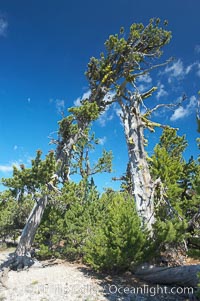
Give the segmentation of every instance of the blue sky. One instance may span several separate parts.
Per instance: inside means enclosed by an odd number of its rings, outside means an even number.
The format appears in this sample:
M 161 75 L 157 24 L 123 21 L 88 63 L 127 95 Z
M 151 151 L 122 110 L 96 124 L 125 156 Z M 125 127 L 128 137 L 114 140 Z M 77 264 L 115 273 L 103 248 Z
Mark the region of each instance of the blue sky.
M 12 165 L 23 163 L 28 166 L 37 149 L 41 149 L 45 155 L 53 147 L 49 145 L 49 135 L 58 129 L 57 122 L 61 117 L 61 111 L 77 103 L 79 98 L 88 92 L 88 84 L 84 75 L 90 56 L 98 57 L 100 52 L 104 50 L 103 44 L 109 35 L 119 32 L 120 27 L 124 26 L 126 32 L 132 23 L 139 22 L 146 24 L 151 17 L 157 17 L 170 22 L 168 27 L 172 32 L 172 41 L 164 50 L 163 60 L 172 56 L 176 58 L 173 63 L 145 77 L 138 84 L 141 90 L 154 86 L 158 86 L 158 90 L 149 101 L 150 105 L 165 102 L 176 102 L 185 92 L 188 97 L 183 106 L 175 111 L 162 111 L 153 119 L 180 128 L 179 135 L 186 134 L 189 144 L 185 157 L 188 158 L 192 154 L 197 157 L 198 152 L 195 141 L 198 136 L 196 129 L 195 112 L 197 104 L 197 93 L 200 88 L 200 20 L 199 16 L 200 4 L 198 0 L 139 1 L 131 0 L 72 1 L 62 0 L 34 0 L 27 1 L 0 0 L 0 131 L 1 135 L 0 144 L 0 177 L 7 177 L 11 175 Z M 101 144 L 93 155 L 93 161 L 98 156 L 102 148 L 112 149 L 115 157 L 113 164 L 114 172 L 110 175 L 99 176 L 96 180 L 99 187 L 117 187 L 118 183 L 113 183 L 110 179 L 114 176 L 119 176 L 125 171 L 127 159 L 127 152 L 122 129 L 116 108 L 112 108 L 106 112 L 94 126 L 97 137 L 101 139 Z M 158 139 L 159 131 L 155 134 L 148 135 L 150 143 L 149 148 L 150 154 Z

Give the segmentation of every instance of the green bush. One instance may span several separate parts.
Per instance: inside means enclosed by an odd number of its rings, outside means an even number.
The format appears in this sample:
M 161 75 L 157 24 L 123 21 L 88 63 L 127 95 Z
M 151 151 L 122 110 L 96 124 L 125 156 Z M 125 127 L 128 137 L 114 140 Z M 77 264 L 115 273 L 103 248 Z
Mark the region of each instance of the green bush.
M 80 258 L 84 255 L 82 249 L 86 238 L 89 232 L 89 228 L 91 221 L 95 215 L 95 205 L 98 199 L 98 193 L 96 190 L 95 186 L 85 185 L 85 181 L 82 181 L 78 184 L 73 182 L 67 183 L 63 186 L 61 197 L 56 200 L 56 203 L 52 204 L 51 203 L 45 211 L 42 221 L 35 238 L 35 242 L 41 251 L 37 252 L 40 257 L 45 258 L 52 256 L 68 258 L 70 260 L 75 260 Z
M 84 250 L 84 261 L 95 269 L 99 270 L 120 271 L 129 268 L 132 263 L 139 262 L 144 256 L 143 250 L 145 242 L 145 235 L 140 226 L 140 221 L 136 212 L 134 202 L 128 195 L 129 194 L 111 192 L 103 195 L 99 201 L 99 212 L 101 212 L 97 221 L 91 226 L 90 233 L 86 240 Z
M 186 252 L 184 242 L 189 236 L 187 232 L 187 224 L 184 220 L 180 221 L 177 217 L 169 218 L 164 221 L 160 220 L 162 219 L 157 218 L 157 220 L 154 225 L 154 235 L 151 246 L 152 251 L 151 252 L 151 257 L 155 258 L 160 256 L 162 252 L 169 252 L 169 249 L 171 249 L 171 253 L 173 253 L 172 249 L 173 250 L 182 250 L 182 254 L 186 254 Z
M 7 237 L 13 236 L 15 231 L 15 221 L 17 214 L 17 209 L 18 205 L 11 197 L 7 200 L 1 200 L 0 203 L 0 238 L 4 241 L 5 241 Z
M 31 200 L 28 196 L 22 201 L 16 201 L 16 200 L 12 195 L 10 191 L 5 191 L 0 194 L 0 239 L 4 241 L 7 239 L 15 241 L 15 240 L 20 234 L 20 232 L 23 228 L 26 222 L 26 218 L 27 218 L 33 206 L 34 201 Z
M 39 248 L 39 251 L 37 253 L 38 256 L 43 259 L 46 259 L 51 257 L 57 255 L 56 257 L 60 257 L 58 252 L 57 254 L 57 249 L 59 248 L 59 244 L 62 239 L 63 227 L 64 218 L 62 212 L 56 208 L 53 208 L 50 204 L 46 209 L 43 217 L 42 222 L 36 234 L 34 243 L 37 248 Z
M 107 192 L 100 199 L 95 187 L 91 187 L 86 191 L 84 181 L 78 184 L 72 183 L 66 184 L 63 189 L 61 198 L 57 203 L 66 206 L 49 206 L 45 212 L 43 220 L 37 233 L 36 240 L 40 249 L 38 255 L 43 258 L 52 256 L 69 258 L 71 260 L 76 260 L 82 258 L 84 262 L 88 264 L 97 270 L 107 270 L 114 271 L 123 270 L 129 267 L 131 263 L 140 261 L 143 257 L 144 253 L 143 251 L 146 237 L 140 226 L 140 221 L 136 212 L 134 202 L 127 194 L 123 193 Z

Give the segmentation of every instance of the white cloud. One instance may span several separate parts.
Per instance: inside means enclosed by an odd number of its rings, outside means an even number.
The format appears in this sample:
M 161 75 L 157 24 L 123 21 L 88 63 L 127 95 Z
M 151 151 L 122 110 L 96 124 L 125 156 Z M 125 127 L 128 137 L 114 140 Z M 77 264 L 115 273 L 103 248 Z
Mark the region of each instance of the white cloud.
M 197 104 L 197 100 L 196 95 L 195 97 L 194 95 L 190 97 L 190 100 L 188 106 L 187 104 L 188 109 L 194 109 L 195 108 Z
M 176 109 L 170 119 L 171 121 L 175 121 L 188 115 L 188 112 L 186 108 L 180 107 Z
M 143 107 L 141 107 L 140 111 L 141 115 L 144 115 L 147 111 L 147 109 Z
M 122 116 L 122 109 L 120 108 L 116 108 L 115 111 L 117 116 L 121 118 Z
M 138 77 L 137 80 L 138 82 L 151 83 L 152 81 L 152 79 L 149 74 L 145 74 L 143 75 Z
M 99 123 L 101 127 L 105 127 L 107 120 L 107 116 L 108 114 L 106 109 L 104 112 L 105 113 L 102 113 L 98 119 L 98 123 Z
M 14 145 L 13 149 L 16 150 L 18 149 L 18 146 L 16 145 Z
M 107 107 L 103 113 L 102 113 L 98 119 L 98 123 L 99 123 L 101 127 L 105 127 L 105 126 L 109 120 L 110 122 L 114 117 L 114 113 L 112 107 Z
M 172 79 L 175 78 L 179 78 L 179 79 L 184 77 L 185 73 L 183 63 L 179 58 L 179 60 L 175 62 L 170 66 L 166 66 L 165 71 L 164 69 L 164 74 L 168 74 L 169 75 L 168 82 L 171 83 Z
M 82 99 L 80 97 L 78 98 L 74 101 L 74 105 L 77 107 L 79 107 L 81 105 L 81 101 Z
M 195 61 L 194 63 L 187 66 L 185 70 L 185 73 L 188 74 L 192 71 L 192 70 L 197 64 Z
M 80 107 L 82 98 L 78 97 L 74 102 L 75 107 Z
M 0 165 L 0 172 L 4 173 L 8 173 L 13 171 L 13 166 L 17 166 L 15 167 L 20 168 L 21 160 L 19 161 L 13 162 L 8 165 L 9 164 L 5 165 Z
M 195 47 L 195 51 L 196 53 L 200 53 L 200 45 L 196 45 Z
M 114 107 L 115 103 L 112 104 L 107 106 L 106 107 L 103 113 L 101 114 L 100 115 L 98 119 L 98 123 L 99 123 L 101 127 L 105 127 L 106 124 L 114 118 Z M 108 92 L 105 96 L 103 100 L 104 102 L 108 102 L 111 101 L 112 97 L 116 94 L 113 92 Z
M 187 75 L 194 69 L 197 69 L 197 75 L 200 76 L 200 63 L 197 61 L 185 67 L 182 61 L 179 59 L 170 66 L 167 66 L 164 71 L 159 74 L 165 74 L 169 76 L 168 79 L 168 83 L 170 83 L 175 79 L 181 80 L 182 79 Z
M 114 109 L 116 114 L 120 119 L 120 124 L 123 128 L 124 127 L 123 120 L 123 112 L 121 108 L 122 107 L 120 107 L 116 105 L 115 105 Z
M 197 105 L 197 100 L 196 96 L 191 96 L 189 102 L 185 108 L 181 106 L 176 109 L 170 119 L 171 121 L 175 121 L 182 118 L 189 116 L 194 110 Z
M 148 74 L 143 74 L 145 75 L 138 76 L 137 79 L 138 82 L 149 83 L 153 82 L 152 81 L 152 79 L 150 75 Z
M 152 81 L 152 79 L 149 74 L 145 74 L 141 76 L 140 75 L 137 79 L 138 84 L 139 83 L 138 87 L 137 87 L 140 92 L 144 92 L 150 88 Z
M 156 99 L 159 100 L 160 98 L 168 95 L 168 92 L 163 88 L 165 88 L 164 84 L 163 84 L 160 82 L 158 82 L 158 89 L 156 95 Z
M 197 62 L 195 62 L 192 64 L 186 67 L 185 72 L 185 74 L 187 74 L 191 72 L 193 70 L 191 69 L 196 69 L 197 70 L 196 75 L 200 77 L 200 64 L 197 60 Z
M 147 83 L 147 85 L 143 84 L 141 84 L 137 87 L 140 93 L 144 92 L 148 90 L 149 86 Z
M 78 97 L 74 102 L 74 105 L 78 107 L 79 106 L 81 105 L 81 101 L 85 99 L 88 99 L 90 97 L 91 93 L 91 91 L 89 90 L 83 94 L 82 97 Z
M 200 63 L 197 63 L 197 73 L 196 73 L 199 78 L 200 76 Z
M 63 113 L 65 107 L 65 103 L 64 100 L 56 99 L 55 101 L 57 112 L 58 113 L 60 114 Z
M 5 36 L 7 31 L 8 25 L 8 23 L 4 18 L 0 17 L 0 36 Z
M 100 145 L 104 145 L 107 140 L 107 137 L 105 136 L 101 138 L 98 138 L 98 141 Z
M 50 100 L 49 98 L 49 103 L 52 104 L 54 104 L 56 106 L 56 110 L 58 114 L 62 114 L 64 112 L 65 106 L 65 101 L 62 99 L 55 99 L 55 101 L 52 97 Z M 30 97 L 28 100 L 28 102 L 32 101 L 31 100 Z M 30 99 L 30 101 L 29 100 Z
M 118 108 L 117 110 L 116 108 L 116 112 L 117 116 L 121 118 L 122 114 L 122 109 Z
M 13 167 L 11 166 L 4 165 L 0 165 L 0 172 L 7 173 L 7 172 L 11 172 L 13 169 Z

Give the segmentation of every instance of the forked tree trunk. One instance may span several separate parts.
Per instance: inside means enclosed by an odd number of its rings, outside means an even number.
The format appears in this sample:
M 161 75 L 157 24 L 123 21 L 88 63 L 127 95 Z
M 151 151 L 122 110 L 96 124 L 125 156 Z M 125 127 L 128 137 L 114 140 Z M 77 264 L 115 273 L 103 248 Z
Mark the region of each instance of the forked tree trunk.
M 154 214 L 153 191 L 153 184 L 148 166 L 146 157 L 146 153 L 144 149 L 144 139 L 143 126 L 140 113 L 138 108 L 131 109 L 127 106 L 123 106 L 123 119 L 125 135 L 128 148 L 129 159 L 131 179 L 132 185 L 132 194 L 134 198 L 138 214 L 142 221 L 142 225 L 146 225 L 146 226 L 151 233 L 152 230 L 152 226 L 154 222 Z

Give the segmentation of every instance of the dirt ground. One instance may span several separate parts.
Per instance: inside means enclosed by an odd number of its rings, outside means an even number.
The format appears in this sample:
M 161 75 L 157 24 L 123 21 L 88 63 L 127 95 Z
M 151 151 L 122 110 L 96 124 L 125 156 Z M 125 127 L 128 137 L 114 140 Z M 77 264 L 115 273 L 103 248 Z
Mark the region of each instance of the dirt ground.
M 177 300 L 179 301 L 196 300 L 184 294 L 183 295 L 179 293 L 181 289 L 175 294 L 171 287 L 151 285 L 138 280 L 129 272 L 116 276 L 112 276 L 94 273 L 91 269 L 81 264 L 75 264 L 60 260 L 43 261 L 42 263 L 43 267 L 36 266 L 29 269 L 18 272 L 14 271 L 9 271 L 8 275 L 1 280 L 0 287 L 0 301 L 6 300 L 11 301 L 23 301 L 27 300 L 34 301 L 80 301 L 104 301 L 108 300 L 113 301 L 144 301 Z M 0 252 L 0 263 L 4 261 L 10 252 L 8 250 Z

